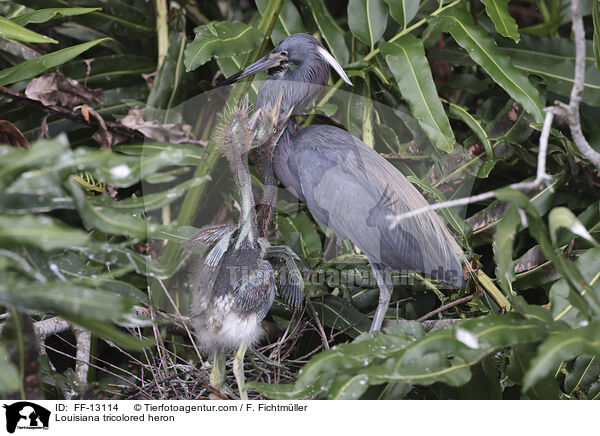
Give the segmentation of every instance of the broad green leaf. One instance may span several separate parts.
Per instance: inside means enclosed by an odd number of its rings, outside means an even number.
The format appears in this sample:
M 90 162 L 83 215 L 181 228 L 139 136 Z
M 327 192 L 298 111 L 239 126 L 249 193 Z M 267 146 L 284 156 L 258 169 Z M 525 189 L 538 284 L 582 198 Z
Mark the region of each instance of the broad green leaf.
M 551 211 L 548 218 L 550 235 L 553 243 L 556 244 L 557 234 L 558 229 L 562 227 L 568 229 L 573 233 L 580 236 L 595 245 L 599 245 L 589 233 L 585 227 L 569 209 L 565 207 L 557 207 Z
M 342 67 L 348 64 L 350 57 L 348 48 L 344 39 L 344 31 L 340 28 L 327 9 L 323 0 L 307 0 L 310 10 L 322 36 L 334 57 Z
M 595 356 L 587 356 L 583 355 L 576 358 L 572 368 L 565 380 L 564 385 L 565 391 L 571 396 L 575 391 L 580 390 L 587 392 L 593 383 L 599 380 L 600 374 L 600 359 Z
M 279 230 L 282 236 L 284 243 L 294 250 L 298 256 L 312 265 L 322 259 L 323 250 L 321 240 L 313 223 L 303 211 L 292 217 L 280 217 L 279 222 Z
M 497 32 L 503 36 L 511 38 L 518 43 L 520 39 L 517 25 L 513 17 L 508 13 L 508 4 L 509 0 L 482 0 L 485 6 L 486 12 L 494 24 Z
M 508 40 L 502 41 L 499 47 L 502 52 L 509 56 L 513 65 L 526 73 L 541 76 L 547 84 L 549 89 L 561 95 L 569 96 L 573 85 L 575 61 L 575 46 L 573 41 L 565 38 L 552 38 L 527 35 L 522 35 L 522 41 L 517 45 Z M 587 51 L 584 84 L 583 101 L 594 106 L 600 105 L 600 71 L 596 68 L 591 44 L 587 44 Z
M 116 318 L 129 312 L 135 300 L 133 300 L 114 293 L 66 281 L 58 281 L 42 283 L 20 281 L 13 277 L 11 281 L 10 278 L 0 285 L 0 301 L 3 305 L 7 305 L 26 310 L 55 313 L 64 316 L 78 316 L 105 321 Z
M 509 381 L 518 385 L 522 385 L 525 372 L 530 365 L 531 360 L 534 358 L 537 348 L 537 344 L 521 344 L 511 347 L 510 352 L 509 364 L 506 371 Z M 560 399 L 562 393 L 553 374 L 543 378 L 532 387 L 526 394 L 530 399 Z
M 209 61 L 213 56 L 218 57 L 227 57 L 249 52 L 262 42 L 264 35 L 260 30 L 241 22 L 211 22 L 209 24 L 195 28 L 195 39 L 186 47 L 184 63 L 188 72 L 195 69 Z
M 72 246 L 85 244 L 88 239 L 87 234 L 79 229 L 68 226 L 59 221 L 49 217 L 40 215 L 40 216 L 29 215 L 21 216 L 5 216 L 0 216 L 0 246 L 6 246 L 23 245 L 36 247 L 46 250 L 50 250 L 58 248 L 67 248 Z
M 182 81 L 184 73 L 184 52 L 187 42 L 185 32 L 174 32 L 170 34 L 167 54 L 159 71 L 156 78 L 147 100 L 146 113 L 146 119 L 151 120 L 155 119 L 164 124 L 178 121 L 179 114 L 174 113 L 170 110 L 175 103 L 177 95 L 181 92 Z M 157 108 L 161 110 L 153 110 Z
M 0 17 L 0 37 L 29 43 L 58 43 L 58 41 L 27 29 L 16 23 L 1 16 Z
M 400 25 L 401 29 L 406 29 L 411 20 L 415 17 L 418 11 L 419 7 L 419 0 L 383 0 L 388 4 L 389 8 L 390 14 L 394 19 Z
M 207 176 L 204 177 L 194 178 L 169 189 L 156 193 L 148 194 L 138 197 L 134 196 L 118 201 L 115 200 L 106 195 L 93 197 L 88 200 L 93 207 L 97 207 L 115 211 L 115 213 L 122 212 L 138 212 L 156 210 L 171 203 L 184 195 L 187 190 L 206 182 L 210 178 Z
M 347 335 L 354 338 L 369 330 L 371 322 L 364 314 L 353 307 L 352 305 L 338 297 L 332 295 L 328 295 L 321 300 L 315 299 L 313 303 L 317 312 L 322 317 L 321 322 L 326 326 L 336 331 L 343 331 Z M 315 280 L 325 281 L 328 277 L 318 276 L 318 272 L 311 277 L 311 283 Z M 307 282 L 306 286 L 310 285 Z
M 82 15 L 95 11 L 100 11 L 102 8 L 51 8 L 47 9 L 42 9 L 23 14 L 13 18 L 10 20 L 19 25 L 24 26 L 30 23 L 44 23 L 53 19 Z
M 585 321 L 585 316 L 579 309 L 570 302 L 570 296 L 571 292 L 566 278 L 560 278 L 550 289 L 550 297 L 553 319 L 559 321 L 565 321 L 574 327 Z M 578 268 L 582 275 L 584 280 L 588 283 L 590 288 L 600 297 L 600 248 L 593 248 L 588 250 L 575 261 Z M 582 291 L 582 297 L 587 298 L 588 289 Z
M 600 4 L 599 0 L 592 0 L 592 8 L 593 26 L 594 30 L 593 35 L 593 50 L 596 68 L 600 71 Z
M 0 213 L 13 214 L 20 215 L 25 214 L 45 212 L 58 209 L 74 209 L 72 199 L 67 196 L 56 196 L 55 193 L 37 193 L 11 192 L 9 193 L 0 194 Z
M 45 8 L 69 8 L 74 7 L 101 6 L 103 10 L 95 11 L 76 17 L 77 22 L 108 35 L 134 39 L 140 39 L 154 37 L 155 33 L 155 14 L 149 10 L 144 10 L 126 2 L 119 0 L 102 0 L 101 2 L 86 0 L 20 0 L 20 3 L 25 5 L 33 9 L 41 10 Z
M 408 34 L 393 43 L 384 43 L 379 46 L 392 72 L 404 99 L 408 102 L 412 113 L 428 137 L 438 149 L 447 152 L 452 151 L 455 141 L 454 135 L 441 102 L 437 94 L 436 89 L 423 47 L 422 42 L 412 35 Z
M 350 344 L 342 344 L 320 353 L 311 359 L 311 361 L 302 368 L 298 375 L 296 386 L 301 387 L 307 386 L 324 373 L 339 374 L 352 374 L 356 371 L 360 372 L 375 361 L 379 362 L 391 356 L 413 342 L 413 337 L 400 333 L 394 334 L 375 333 L 373 338 L 364 340 L 357 340 Z
M 484 69 L 496 83 L 500 85 L 511 97 L 521 104 L 533 118 L 535 122 L 541 123 L 544 119 L 543 110 L 544 106 L 540 98 L 539 93 L 526 76 L 514 67 L 509 57 L 503 54 L 497 47 L 492 37 L 476 25 L 471 15 L 461 9 L 454 7 L 430 19 L 431 24 L 440 30 L 451 34 L 458 44 L 464 48 L 472 59 Z
M 152 230 L 155 226 L 146 222 L 142 219 L 131 214 L 119 213 L 102 206 L 94 206 L 80 187 L 71 177 L 69 180 L 69 186 L 77 209 L 85 223 L 91 228 L 95 228 L 103 232 L 111 234 L 119 234 L 141 239 L 145 239 L 147 235 L 148 230 Z
M 331 385 L 335 379 L 335 375 L 331 374 L 323 374 L 313 380 L 311 384 L 302 387 L 298 387 L 294 384 L 276 384 L 251 381 L 247 383 L 248 387 L 255 389 L 267 398 L 279 400 L 290 399 L 305 399 L 310 398 L 322 393 L 327 394 Z
M 329 390 L 328 399 L 335 400 L 348 400 L 359 399 L 369 386 L 369 377 L 364 374 L 358 374 L 353 376 L 338 378 L 332 385 Z
M 306 33 L 301 17 L 293 2 L 290 0 L 284 0 L 279 14 L 271 35 L 271 39 L 274 45 L 276 45 L 288 36 L 297 33 Z M 268 4 L 268 0 L 256 0 L 257 8 L 262 15 Z
M 106 97 L 106 90 L 116 88 L 123 86 L 145 85 L 142 75 L 152 72 L 156 69 L 155 61 L 145 56 L 141 56 L 130 54 L 125 55 L 98 56 L 91 60 L 74 61 L 60 68 L 62 73 L 91 87 L 102 87 L 105 91 L 102 97 Z
M 496 226 L 496 232 L 493 245 L 494 255 L 496 262 L 496 275 L 507 296 L 512 296 L 512 283 L 515 279 L 513 259 L 513 247 L 519 225 L 521 224 L 521 219 L 516 207 L 511 205 L 505 213 L 503 217 Z
M 542 343 L 538 349 L 537 353 L 526 373 L 523 381 L 524 383 L 523 389 L 527 390 L 543 377 L 553 373 L 561 362 L 561 361 L 570 360 L 580 355 L 587 355 L 600 357 L 600 322 L 594 322 L 587 326 L 560 332 L 552 335 Z
M 69 321 L 89 330 L 99 336 L 107 339 L 113 342 L 117 345 L 126 349 L 133 350 L 141 350 L 144 348 L 153 346 L 155 343 L 153 339 L 145 339 L 141 340 L 137 337 L 126 333 L 109 323 L 100 320 L 92 319 L 86 316 L 63 316 Z
M 388 15 L 386 6 L 382 0 L 350 0 L 348 4 L 348 24 L 350 29 L 355 36 L 373 50 L 375 44 L 382 37 L 387 25 Z
M 491 159 L 494 157 L 493 150 L 489 137 L 482 125 L 481 120 L 477 117 L 469 113 L 465 107 L 451 103 L 449 105 L 449 115 L 463 121 L 468 126 L 481 142 L 484 148 L 486 155 Z
M 97 40 L 70 47 L 26 61 L 9 68 L 0 71 L 0 86 L 1 86 L 32 78 L 49 69 L 63 64 L 78 56 L 82 53 L 103 42 L 109 40 L 109 38 L 103 38 Z

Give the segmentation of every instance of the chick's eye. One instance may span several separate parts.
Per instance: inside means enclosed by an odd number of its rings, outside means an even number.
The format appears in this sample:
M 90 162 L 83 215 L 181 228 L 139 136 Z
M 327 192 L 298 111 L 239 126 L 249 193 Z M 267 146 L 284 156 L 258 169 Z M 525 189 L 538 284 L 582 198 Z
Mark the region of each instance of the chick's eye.
M 286 51 L 281 51 L 280 54 L 284 56 L 288 56 L 288 52 Z
M 277 128 L 274 127 L 272 130 L 273 135 L 274 134 L 277 133 Z

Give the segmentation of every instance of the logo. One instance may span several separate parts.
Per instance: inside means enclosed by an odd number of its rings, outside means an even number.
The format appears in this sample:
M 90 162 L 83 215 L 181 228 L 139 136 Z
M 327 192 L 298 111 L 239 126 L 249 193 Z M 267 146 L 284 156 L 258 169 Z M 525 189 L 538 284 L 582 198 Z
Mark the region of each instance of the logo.
M 51 412 L 43 407 L 31 402 L 22 401 L 8 405 L 4 405 L 6 417 L 6 428 L 9 433 L 14 433 L 16 429 L 48 429 Z

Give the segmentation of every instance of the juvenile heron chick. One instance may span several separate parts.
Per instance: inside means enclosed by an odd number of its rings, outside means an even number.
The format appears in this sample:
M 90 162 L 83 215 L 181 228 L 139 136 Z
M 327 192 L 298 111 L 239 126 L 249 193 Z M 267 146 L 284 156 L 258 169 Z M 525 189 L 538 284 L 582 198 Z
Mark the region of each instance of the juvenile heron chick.
M 192 291 L 190 311 L 191 322 L 200 348 L 214 356 L 211 384 L 220 391 L 224 375 L 225 353 L 237 348 L 234 363 L 234 372 L 242 399 L 247 398 L 244 380 L 243 363 L 246 348 L 257 342 L 262 336 L 261 323 L 273 302 L 276 290 L 274 269 L 265 256 L 269 243 L 258 235 L 254 200 L 248 163 L 247 153 L 253 148 L 265 143 L 284 126 L 279 120 L 279 103 L 270 111 L 262 109 L 249 118 L 249 106 L 247 100 L 242 104 L 226 110 L 213 139 L 228 161 L 233 174 L 240 199 L 240 215 L 237 225 L 204 228 L 191 242 L 197 241 L 214 246 L 191 275 L 189 282 Z

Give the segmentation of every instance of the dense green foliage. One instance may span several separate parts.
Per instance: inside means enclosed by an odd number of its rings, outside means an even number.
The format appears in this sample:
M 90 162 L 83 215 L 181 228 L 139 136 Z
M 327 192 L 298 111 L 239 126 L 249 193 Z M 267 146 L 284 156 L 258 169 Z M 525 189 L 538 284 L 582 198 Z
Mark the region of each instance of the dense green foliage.
M 396 277 L 406 283 L 395 287 L 384 333 L 366 334 L 378 299 L 376 286 L 361 283 L 369 267 L 365 257 L 315 222 L 307 208 L 282 192 L 268 237 L 273 245 L 287 244 L 310 270 L 305 279 L 306 305 L 293 313 L 279 298 L 267 318 L 269 340 L 248 357 L 252 394 L 268 398 L 545 398 L 600 398 L 600 182 L 598 171 L 576 150 L 567 127 L 556 120 L 549 141 L 547 168 L 552 180 L 535 192 L 521 193 L 505 186 L 535 178 L 544 107 L 558 99 L 567 103 L 573 82 L 575 59 L 568 0 L 397 1 L 393 0 L 291 0 L 219 1 L 16 0 L 0 3 L 0 85 L 42 102 L 34 108 L 3 92 L 0 101 L 1 134 L 0 166 L 0 396 L 126 398 L 191 398 L 208 396 L 207 374 L 179 315 L 186 312 L 185 271 L 189 250 L 181 245 L 203 225 L 232 221 L 237 216 L 230 176 L 210 137 L 225 95 L 205 93 L 221 80 L 258 58 L 291 33 L 308 32 L 322 41 L 355 83 L 352 89 L 333 73 L 330 90 L 317 102 L 309 121 L 337 123 L 389 158 L 432 203 L 495 190 L 495 199 L 441 212 L 472 266 L 466 289 L 447 289 L 427 276 Z M 581 119 L 583 131 L 594 149 L 600 150 L 600 32 L 598 0 L 583 2 L 587 42 L 586 70 Z M 55 315 L 93 332 L 91 369 L 84 387 L 75 374 L 73 337 L 66 330 L 45 338 L 43 355 L 35 345 L 41 323 Z M 53 72 L 61 72 L 55 103 L 40 100 Z M 450 306 L 431 317 L 452 319 L 448 324 L 415 321 L 446 303 Z M 49 105 L 66 106 L 69 115 L 50 110 Z M 127 130 L 114 123 L 128 114 Z M 262 186 L 257 172 L 253 172 L 257 193 Z M 242 83 L 230 99 L 247 91 Z M 256 83 L 246 89 L 255 96 Z

